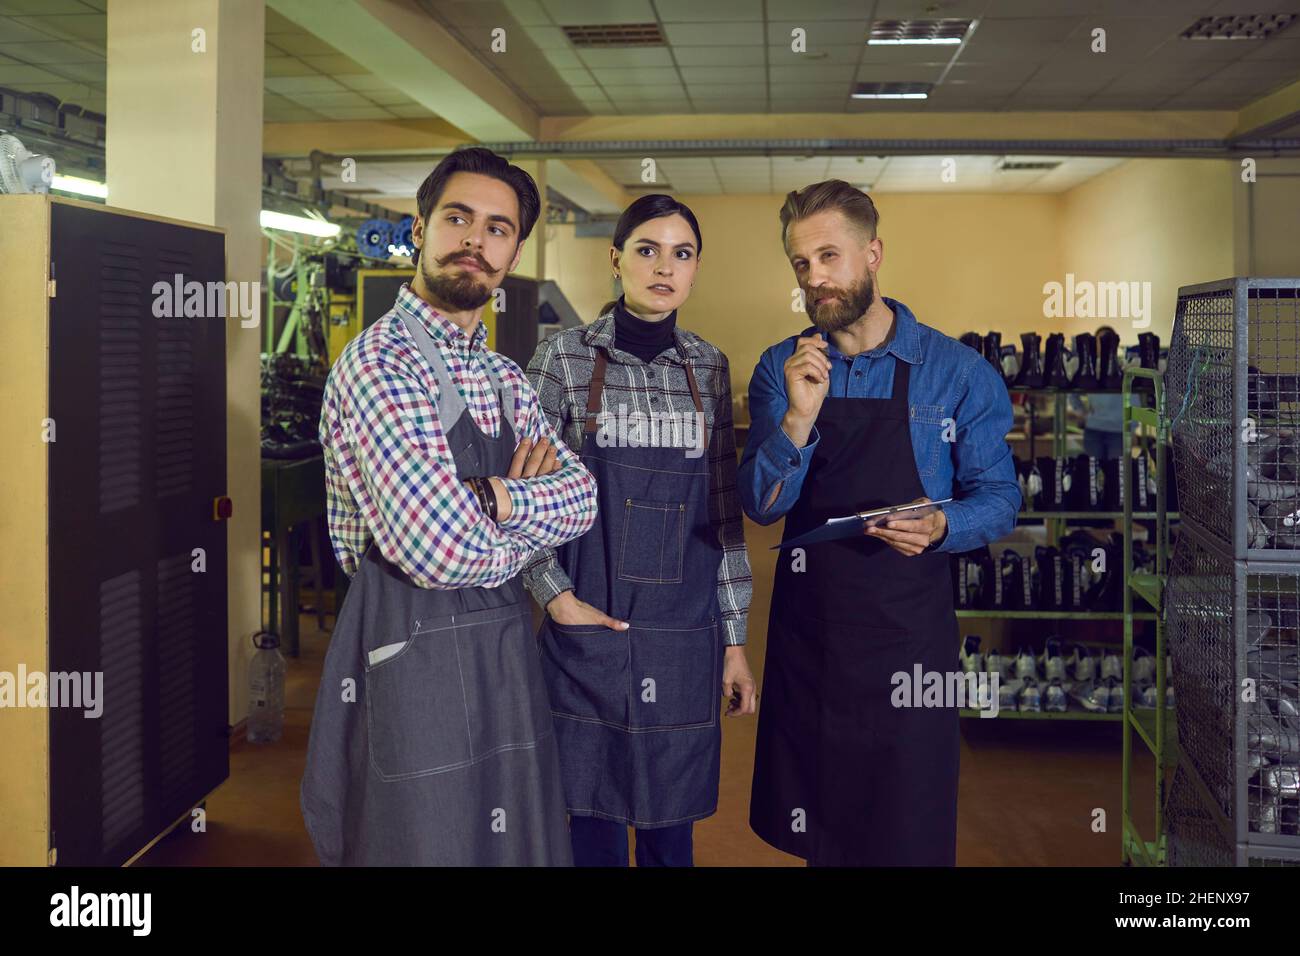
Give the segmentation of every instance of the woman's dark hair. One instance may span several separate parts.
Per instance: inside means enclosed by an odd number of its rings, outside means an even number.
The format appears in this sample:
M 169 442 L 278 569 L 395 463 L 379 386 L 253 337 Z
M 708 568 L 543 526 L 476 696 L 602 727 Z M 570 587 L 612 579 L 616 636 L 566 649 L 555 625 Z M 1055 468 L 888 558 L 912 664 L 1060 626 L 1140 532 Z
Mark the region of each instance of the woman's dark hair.
M 427 228 L 429 216 L 437 204 L 451 175 L 460 172 L 475 173 L 495 178 L 511 186 L 517 197 L 520 217 L 517 246 L 529 236 L 540 213 L 540 196 L 534 179 L 522 168 L 509 164 L 506 159 L 485 148 L 471 147 L 455 150 L 443 158 L 420 186 L 417 195 L 418 216 Z M 413 261 L 418 261 L 418 248 L 413 257 Z
M 702 253 L 702 238 L 696 217 L 688 206 L 665 194 L 648 194 L 637 199 L 626 208 L 617 222 L 613 236 L 613 245 L 621 251 L 625 242 L 635 228 L 649 220 L 679 214 L 688 222 L 695 236 L 697 245 L 696 254 Z

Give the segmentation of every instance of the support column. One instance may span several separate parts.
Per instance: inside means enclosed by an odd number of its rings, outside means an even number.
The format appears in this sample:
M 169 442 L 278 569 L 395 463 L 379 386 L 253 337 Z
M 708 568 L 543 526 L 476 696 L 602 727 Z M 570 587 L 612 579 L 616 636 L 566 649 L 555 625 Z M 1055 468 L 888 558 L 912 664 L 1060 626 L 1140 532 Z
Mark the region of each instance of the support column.
M 265 6 L 262 0 L 109 0 L 107 22 L 107 104 L 106 153 L 108 201 L 112 206 L 221 227 L 226 230 L 227 281 L 256 283 L 260 278 L 262 239 L 260 229 Z M 247 327 L 233 317 L 227 326 L 227 492 L 236 506 L 228 528 L 230 722 L 237 723 L 247 712 L 247 664 L 252 648 L 247 636 L 261 628 L 260 493 L 260 325 Z

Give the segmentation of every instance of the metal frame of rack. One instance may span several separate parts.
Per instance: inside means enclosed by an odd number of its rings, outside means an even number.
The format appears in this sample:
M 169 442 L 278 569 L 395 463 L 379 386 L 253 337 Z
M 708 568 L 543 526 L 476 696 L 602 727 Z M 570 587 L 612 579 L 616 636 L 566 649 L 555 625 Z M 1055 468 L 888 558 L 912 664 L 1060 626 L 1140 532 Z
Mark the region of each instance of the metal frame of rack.
M 1133 482 L 1124 481 L 1124 611 L 1124 695 L 1122 765 L 1122 862 L 1128 865 L 1165 866 L 1167 837 L 1164 819 L 1167 793 L 1166 774 L 1177 762 L 1176 742 L 1170 738 L 1166 693 L 1167 673 L 1165 619 L 1163 600 L 1169 562 L 1169 514 L 1166 509 L 1166 462 L 1168 451 L 1167 419 L 1162 375 L 1154 370 L 1131 368 L 1124 373 L 1124 425 L 1126 434 L 1134 423 L 1152 429 L 1154 440 L 1154 476 L 1156 488 L 1155 574 L 1133 571 Z M 1132 817 L 1133 777 L 1133 737 L 1135 733 L 1155 757 L 1155 840 L 1143 838 Z M 1132 676 L 1134 621 L 1155 620 L 1156 707 L 1152 710 L 1136 707 Z M 1145 379 L 1152 383 L 1153 407 L 1133 406 L 1134 380 Z M 1156 610 L 1153 614 L 1133 610 L 1136 596 Z

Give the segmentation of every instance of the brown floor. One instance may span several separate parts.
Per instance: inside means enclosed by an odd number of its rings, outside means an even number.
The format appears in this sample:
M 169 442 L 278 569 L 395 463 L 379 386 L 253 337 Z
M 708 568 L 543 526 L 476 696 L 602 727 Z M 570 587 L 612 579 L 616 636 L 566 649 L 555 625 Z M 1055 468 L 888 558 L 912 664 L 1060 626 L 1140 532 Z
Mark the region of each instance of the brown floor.
M 959 866 L 1108 866 L 1120 863 L 1120 726 L 1110 723 L 968 719 L 963 722 L 959 808 Z M 182 825 L 143 856 L 138 865 L 312 865 L 317 862 L 299 812 L 298 787 L 304 763 L 309 724 L 328 636 L 317 628 L 315 615 L 303 614 L 300 658 L 288 658 L 285 733 L 274 745 L 251 745 L 241 739 L 231 750 L 231 777 L 207 801 L 207 832 L 199 835 Z M 801 866 L 803 861 L 770 848 L 750 831 L 747 821 L 756 718 L 725 719 L 718 814 L 696 825 L 696 862 L 705 866 Z M 746 534 L 754 567 L 755 593 L 751 615 L 749 660 L 760 683 L 775 552 L 768 549 L 779 540 L 780 526 L 763 527 L 746 522 Z M 1152 763 L 1148 757 L 1138 763 L 1136 811 L 1143 833 L 1150 834 L 1153 800 Z M 1105 811 L 1104 832 L 1094 831 L 1097 807 Z

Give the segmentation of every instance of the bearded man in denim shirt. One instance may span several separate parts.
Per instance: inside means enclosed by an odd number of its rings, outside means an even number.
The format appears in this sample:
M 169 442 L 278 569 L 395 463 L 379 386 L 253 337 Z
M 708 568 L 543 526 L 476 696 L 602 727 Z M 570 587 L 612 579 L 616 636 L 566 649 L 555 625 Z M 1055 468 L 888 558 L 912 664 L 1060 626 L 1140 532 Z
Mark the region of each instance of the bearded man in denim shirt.
M 980 704 L 952 698 L 959 642 L 948 555 L 986 544 L 1012 531 L 1021 500 L 1007 436 L 1013 422 L 1010 401 L 1000 375 L 977 352 L 918 321 L 906 304 L 879 293 L 884 242 L 876 235 L 879 216 L 870 197 L 847 183 L 833 179 L 789 194 L 781 213 L 783 242 L 814 326 L 766 350 L 750 382 L 751 429 L 738 472 L 744 512 L 761 525 L 784 518 L 787 541 L 833 517 L 904 502 L 955 498 L 940 510 L 866 529 L 863 534 L 780 551 L 774 585 L 751 802 L 751 828 L 766 841 L 815 865 L 954 865 L 960 707 Z

